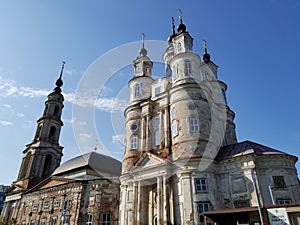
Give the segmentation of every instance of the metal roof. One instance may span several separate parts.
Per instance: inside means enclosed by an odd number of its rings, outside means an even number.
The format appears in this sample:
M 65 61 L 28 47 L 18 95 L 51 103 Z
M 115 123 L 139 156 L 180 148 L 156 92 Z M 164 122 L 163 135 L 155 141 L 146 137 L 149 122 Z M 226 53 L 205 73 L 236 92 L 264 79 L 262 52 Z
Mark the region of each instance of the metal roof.
M 217 157 L 216 155 L 216 160 L 218 161 L 231 158 L 249 154 L 262 155 L 276 155 L 274 154 L 281 155 L 289 155 L 283 152 L 263 145 L 253 142 L 246 140 L 246 141 L 226 146 L 222 147 L 219 151 Z
M 121 170 L 122 166 L 121 162 L 109 156 L 98 153 L 94 151 L 93 151 L 86 154 L 78 156 L 67 161 L 57 168 L 52 175 L 53 175 L 57 176 L 62 175 L 76 171 L 82 170 L 84 168 L 88 168 L 93 170 L 99 174 L 99 175 L 103 174 L 112 176 L 120 176 L 121 174 Z

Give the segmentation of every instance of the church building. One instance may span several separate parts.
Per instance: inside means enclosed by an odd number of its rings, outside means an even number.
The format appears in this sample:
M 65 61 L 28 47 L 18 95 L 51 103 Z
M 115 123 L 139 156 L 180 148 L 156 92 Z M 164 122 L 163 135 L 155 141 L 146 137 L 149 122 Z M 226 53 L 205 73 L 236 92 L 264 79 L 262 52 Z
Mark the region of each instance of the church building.
M 165 66 L 164 75 L 156 79 L 152 75 L 153 63 L 148 56 L 143 35 L 142 46 L 137 57 L 133 62 L 133 75 L 128 83 L 130 98 L 128 105 L 124 112 L 125 118 L 125 145 L 123 162 L 94 151 L 73 158 L 62 164 L 63 148 L 58 142 L 63 122 L 61 118 L 64 99 L 61 88 L 64 63 L 55 87 L 48 96 L 42 116 L 37 122 L 37 128 L 32 142 L 26 146 L 17 179 L 9 188 L 1 215 L 4 222 L 25 225 L 185 225 L 211 224 L 230 225 L 236 224 L 251 225 L 271 224 L 300 225 L 300 187 L 296 167 L 297 157 L 252 141 L 237 142 L 234 120 L 235 114 L 228 104 L 226 96 L 227 85 L 219 79 L 218 67 L 212 60 L 204 40 L 204 54 L 201 58 L 193 49 L 193 38 L 188 31 L 180 15 L 180 23 L 176 30 L 173 19 L 172 33 L 168 39 L 168 46 L 163 55 Z
M 143 40 L 139 56 L 133 61 L 134 73 L 128 84 L 130 95 L 130 102 L 124 113 L 126 118 L 125 126 L 126 142 L 124 160 L 122 165 L 121 188 L 121 199 L 119 219 L 121 225 L 150 224 L 204 224 L 208 223 L 229 224 L 262 224 L 268 222 L 266 206 L 283 205 L 298 205 L 293 211 L 294 224 L 299 224 L 300 213 L 300 188 L 295 165 L 297 157 L 285 153 L 251 141 L 237 142 L 234 120 L 235 114 L 227 104 L 226 95 L 227 85 L 218 78 L 218 67 L 211 59 L 204 40 L 204 54 L 202 58 L 193 51 L 193 40 L 180 16 L 180 22 L 176 33 L 173 21 L 172 33 L 168 40 L 168 46 L 163 56 L 166 70 L 163 78 L 153 79 L 152 74 L 153 63 L 147 55 L 147 51 Z

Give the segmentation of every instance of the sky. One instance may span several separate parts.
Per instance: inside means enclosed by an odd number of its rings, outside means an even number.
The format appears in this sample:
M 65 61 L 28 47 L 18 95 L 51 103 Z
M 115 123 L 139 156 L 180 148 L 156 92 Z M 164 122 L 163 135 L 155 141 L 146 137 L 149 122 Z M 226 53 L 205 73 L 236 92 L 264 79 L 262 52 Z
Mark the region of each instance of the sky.
M 167 38 L 171 33 L 171 16 L 178 25 L 178 8 L 183 11 L 183 21 L 194 40 L 194 52 L 203 55 L 202 39 L 207 39 L 207 46 L 213 62 L 219 66 L 218 78 L 228 85 L 227 98 L 229 106 L 236 114 L 235 121 L 238 141 L 250 140 L 300 157 L 300 113 L 299 98 L 300 70 L 299 66 L 300 52 L 300 2 L 296 0 L 260 0 L 244 1 L 237 0 L 217 1 L 167 0 L 161 1 L 130 0 L 126 1 L 116 0 L 105 1 L 89 0 L 16 1 L 2 1 L 0 8 L 0 134 L 1 146 L 0 169 L 0 184 L 10 185 L 17 177 L 22 157 L 22 152 L 27 144 L 31 143 L 36 129 L 36 121 L 42 114 L 47 96 L 52 90 L 59 74 L 62 61 L 66 61 L 63 78 L 64 84 L 62 88 L 65 99 L 62 119 L 64 123 L 59 142 L 64 148 L 62 162 L 83 153 L 91 151 L 96 147 L 98 151 L 122 160 L 124 149 L 122 142 L 124 138 L 124 119 L 122 111 L 126 106 L 127 84 L 133 75 L 132 62 L 138 54 L 142 32 L 145 33 L 145 46 L 148 50 L 149 57 L 155 61 L 153 74 L 156 78 L 164 76 L 164 66 L 158 55 L 163 53 Z M 85 85 L 88 77 L 89 84 L 93 83 L 98 90 L 92 93 L 91 101 L 79 102 L 78 98 L 82 93 L 81 87 Z M 79 104 L 84 104 L 89 110 L 87 114 L 77 111 Z M 98 66 L 107 72 L 99 73 L 93 71 L 94 66 Z M 94 129 L 81 129 L 90 126 L 89 122 L 93 123 Z M 83 121 L 86 116 L 90 122 Z M 296 168 L 300 171 L 299 161 Z M 153 42 L 155 47 L 150 47 Z

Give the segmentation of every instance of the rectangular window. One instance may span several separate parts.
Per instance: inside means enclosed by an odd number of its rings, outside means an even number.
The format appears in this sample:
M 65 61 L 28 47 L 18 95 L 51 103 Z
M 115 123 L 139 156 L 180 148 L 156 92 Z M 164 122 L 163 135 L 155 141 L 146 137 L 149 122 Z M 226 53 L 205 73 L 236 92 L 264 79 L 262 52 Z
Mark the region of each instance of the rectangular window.
M 92 225 L 92 214 L 88 213 L 90 214 L 87 214 L 87 219 L 86 224 L 88 225 Z
M 43 210 L 48 210 L 49 208 L 49 202 L 45 202 L 43 205 Z
M 281 199 L 276 201 L 278 202 L 276 203 L 281 204 L 291 204 L 291 200 L 287 199 Z
M 199 221 L 200 223 L 204 223 L 204 217 L 205 216 L 201 215 L 201 213 L 210 211 L 210 203 L 208 202 L 197 202 L 197 212 L 199 216 Z
M 63 218 L 63 225 L 68 225 L 69 223 L 69 215 L 65 215 Z
M 38 208 L 38 204 L 33 204 L 32 211 L 33 212 L 37 212 Z
M 131 137 L 130 143 L 131 149 L 137 149 L 137 143 L 138 139 L 137 141 L 137 135 L 135 134 L 134 133 Z
M 53 208 L 59 208 L 59 200 L 55 199 L 53 203 Z
M 195 188 L 196 192 L 206 192 L 207 190 L 207 179 L 203 178 L 196 178 L 195 181 Z
M 102 216 L 102 225 L 110 225 L 111 223 L 111 214 L 109 213 L 103 213 Z
M 192 73 L 192 66 L 190 61 L 189 60 L 185 60 L 184 65 L 184 75 L 186 76 L 190 76 Z
M 72 204 L 72 200 L 70 199 L 68 199 L 64 201 L 63 205 L 63 209 L 70 209 Z
M 26 221 L 22 221 L 21 224 L 22 225 L 26 225 Z
M 35 220 L 31 220 L 30 223 L 30 225 L 35 225 Z
M 250 207 L 250 201 L 248 200 L 238 200 L 234 201 L 234 207 L 237 208 L 243 208 Z
M 177 68 L 175 64 L 172 68 L 172 79 L 173 81 L 177 79 Z
M 136 83 L 138 84 L 135 84 L 134 91 L 134 97 L 139 97 L 140 95 L 141 88 L 140 87 L 140 83 Z
M 40 224 L 41 225 L 46 225 L 46 218 L 42 218 Z
M 198 118 L 194 117 L 190 117 L 190 131 L 191 133 L 195 133 L 199 132 L 199 125 Z
M 51 225 L 57 225 L 57 217 L 52 217 L 51 221 Z
M 285 181 L 283 176 L 273 176 L 274 189 L 275 188 L 285 188 L 286 186 Z
M 178 135 L 177 121 L 176 120 L 172 120 L 171 129 L 172 133 L 172 137 L 174 137 Z

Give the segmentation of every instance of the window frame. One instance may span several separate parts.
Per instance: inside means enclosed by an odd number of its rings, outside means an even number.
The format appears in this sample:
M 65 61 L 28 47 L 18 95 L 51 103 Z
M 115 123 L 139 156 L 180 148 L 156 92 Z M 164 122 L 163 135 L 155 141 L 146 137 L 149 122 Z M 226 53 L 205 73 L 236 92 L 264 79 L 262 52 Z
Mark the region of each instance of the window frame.
M 190 132 L 193 133 L 198 133 L 199 131 L 199 119 L 197 117 L 193 116 L 192 116 L 188 118 L 190 119 L 189 120 Z
M 272 176 L 273 182 L 274 189 L 275 188 L 280 188 L 278 189 L 282 188 L 286 188 L 286 183 L 284 177 L 285 176 L 279 175 L 275 175 L 277 176 Z
M 173 65 L 172 68 L 172 81 L 175 81 L 177 78 L 177 65 Z
M 154 142 L 155 146 L 159 146 L 161 141 L 161 134 L 159 129 L 158 128 L 155 132 L 155 138 Z
M 132 134 L 130 138 L 130 149 L 135 150 L 139 149 L 138 148 L 138 135 L 136 134 Z
M 105 213 L 102 213 L 101 220 L 102 218 L 101 224 L 104 225 L 111 225 L 111 221 L 112 223 L 111 218 L 111 213 L 109 212 Z
M 195 178 L 194 180 L 195 192 L 198 193 L 208 192 L 208 183 L 207 178 Z M 197 182 L 198 180 L 199 182 L 199 183 Z M 204 183 L 202 182 L 203 180 L 204 182 Z M 206 188 L 203 188 L 204 187 Z
M 182 52 L 182 46 L 181 42 L 178 42 L 177 45 L 177 51 L 178 53 Z
M 192 64 L 190 60 L 184 60 L 184 75 L 187 76 L 191 76 L 192 74 Z
M 136 83 L 134 86 L 134 97 L 136 98 L 140 97 L 141 93 L 141 84 L 140 83 Z
M 51 218 L 51 220 L 50 225 L 56 225 L 57 223 L 57 217 L 55 216 Z
M 277 204 L 283 205 L 290 204 L 291 204 L 291 200 L 289 199 L 278 199 L 276 200 Z
M 171 131 L 172 137 L 174 137 L 178 136 L 178 125 L 177 120 L 173 119 L 171 123 Z
M 87 214 L 86 225 L 92 225 L 93 215 L 92 213 L 89 213 Z

